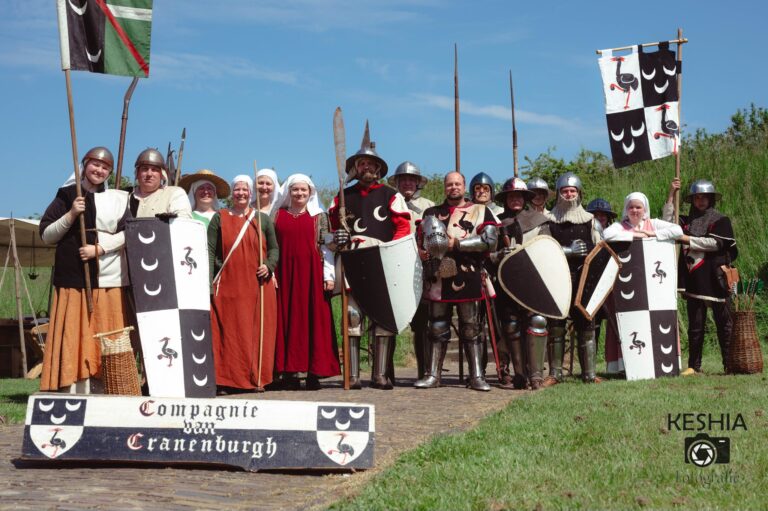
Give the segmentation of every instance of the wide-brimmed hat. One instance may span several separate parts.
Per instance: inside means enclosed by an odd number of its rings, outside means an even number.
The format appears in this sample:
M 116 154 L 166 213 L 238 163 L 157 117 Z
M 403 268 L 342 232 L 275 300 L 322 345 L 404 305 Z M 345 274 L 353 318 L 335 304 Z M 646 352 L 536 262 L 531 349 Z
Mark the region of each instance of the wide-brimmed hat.
M 507 194 L 514 192 L 520 192 L 523 196 L 525 201 L 527 202 L 531 200 L 535 197 L 535 193 L 527 188 L 526 182 L 519 178 L 509 178 L 503 185 L 501 190 L 494 197 L 495 202 L 503 203 L 506 199 Z
M 182 176 L 179 181 L 179 186 L 189 193 L 190 188 L 192 184 L 198 181 L 203 180 L 209 181 L 215 185 L 217 198 L 224 199 L 230 196 L 230 186 L 224 179 L 214 174 L 213 171 L 206 169 L 201 169 L 195 173 Z
M 366 157 L 371 159 L 378 163 L 380 167 L 379 174 L 379 179 L 383 178 L 388 173 L 388 166 L 385 160 L 378 155 L 375 149 L 375 142 L 370 141 L 370 134 L 368 121 L 366 121 L 365 128 L 360 150 L 346 160 L 346 173 L 348 174 L 347 181 L 349 181 L 356 178 L 356 161 L 362 157 Z

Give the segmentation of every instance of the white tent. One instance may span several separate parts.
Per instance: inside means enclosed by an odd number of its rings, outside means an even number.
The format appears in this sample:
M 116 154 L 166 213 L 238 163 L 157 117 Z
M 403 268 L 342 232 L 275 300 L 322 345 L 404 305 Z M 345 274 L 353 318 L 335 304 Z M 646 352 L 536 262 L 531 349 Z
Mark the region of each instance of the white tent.
M 54 263 L 55 245 L 46 245 L 39 236 L 39 220 L 21 219 L 13 219 L 14 221 L 16 244 L 19 261 L 22 267 L 30 267 L 34 266 L 43 267 L 51 267 Z M 0 217 L 0 256 L 4 256 L 10 245 L 10 218 Z

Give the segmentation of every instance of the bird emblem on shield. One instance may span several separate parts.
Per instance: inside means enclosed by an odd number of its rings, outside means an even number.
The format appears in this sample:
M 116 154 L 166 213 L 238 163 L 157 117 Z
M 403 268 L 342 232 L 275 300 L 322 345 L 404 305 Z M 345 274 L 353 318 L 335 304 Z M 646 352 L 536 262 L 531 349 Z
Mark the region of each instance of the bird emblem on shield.
M 317 441 L 322 452 L 334 462 L 341 466 L 347 465 L 359 457 L 366 449 L 369 443 L 370 433 L 370 407 L 360 407 L 328 406 L 318 405 L 317 424 Z
M 83 434 L 85 413 L 87 403 L 86 399 L 56 398 L 36 398 L 34 405 L 29 431 L 30 437 L 33 443 L 44 456 L 53 459 L 58 458 L 74 447 Z

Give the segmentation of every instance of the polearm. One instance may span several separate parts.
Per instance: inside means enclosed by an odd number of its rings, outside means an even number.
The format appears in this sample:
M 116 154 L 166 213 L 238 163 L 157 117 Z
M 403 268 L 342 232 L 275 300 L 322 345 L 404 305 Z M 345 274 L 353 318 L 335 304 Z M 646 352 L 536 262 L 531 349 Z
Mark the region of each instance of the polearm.
M 678 131 L 677 136 L 679 141 L 681 141 L 682 128 L 681 105 L 682 77 L 682 68 L 680 67 L 677 78 L 678 108 Z M 678 42 L 677 49 L 677 57 L 676 55 L 677 65 L 681 66 L 682 60 L 682 44 L 688 41 L 683 39 L 682 34 L 682 28 L 678 28 L 677 37 Z M 680 144 L 678 141 L 675 157 L 675 174 L 678 181 L 681 176 L 681 149 Z M 679 207 L 680 191 L 679 189 L 675 191 L 674 203 L 675 223 L 679 222 Z
M 346 217 L 346 212 L 344 190 L 346 179 L 346 163 L 345 130 L 341 108 L 337 107 L 334 113 L 333 122 L 333 128 L 335 152 L 339 182 L 339 196 L 338 207 L 339 223 L 342 228 L 349 232 Z M 341 309 L 343 345 L 343 390 L 350 390 L 350 358 L 348 312 L 348 299 L 344 274 L 343 263 L 340 267 L 339 280 L 341 284 L 341 291 L 342 305 Z
M 167 180 L 175 179 L 176 173 L 176 166 L 174 160 L 173 153 L 175 152 L 172 148 L 171 142 L 169 142 L 167 151 L 166 160 L 167 176 Z M 177 183 L 173 182 L 174 186 Z
M 455 42 L 454 49 L 454 94 L 455 140 L 455 171 L 460 173 L 460 136 L 459 113 L 459 91 L 458 68 L 457 45 Z
M 124 96 L 124 103 L 121 122 L 121 129 L 118 150 L 118 156 L 117 167 L 115 177 L 115 189 L 121 189 L 122 168 L 124 153 L 124 148 L 126 135 L 128 115 L 129 106 L 132 95 L 138 82 L 138 77 L 134 76 Z
M 178 154 L 177 165 L 175 175 L 175 179 L 174 183 L 177 187 L 181 176 L 182 158 L 183 158 L 184 144 L 186 136 L 186 129 L 184 126 L 181 136 L 181 141 L 179 150 Z
M 511 68 L 509 74 L 509 80 L 511 104 L 512 133 L 513 143 L 513 161 L 514 177 L 519 177 L 518 158 L 518 145 L 516 125 L 515 114 L 515 108 L 512 75 Z
M 257 371 L 258 369 L 257 384 L 257 388 L 262 388 L 261 381 L 262 359 L 263 355 L 264 323 L 263 314 L 264 316 L 264 283 L 259 281 L 259 306 L 260 310 L 259 319 L 259 337 L 258 360 Z M 257 192 L 256 197 L 256 203 L 258 223 L 259 239 L 258 262 L 260 267 L 263 263 L 262 242 L 263 232 L 262 227 L 260 199 Z M 258 173 L 256 160 L 254 158 L 254 183 L 256 183 Z M 180 147 L 179 168 L 181 160 L 181 149 Z M 185 129 L 182 138 L 182 149 L 183 147 L 183 138 L 185 135 Z

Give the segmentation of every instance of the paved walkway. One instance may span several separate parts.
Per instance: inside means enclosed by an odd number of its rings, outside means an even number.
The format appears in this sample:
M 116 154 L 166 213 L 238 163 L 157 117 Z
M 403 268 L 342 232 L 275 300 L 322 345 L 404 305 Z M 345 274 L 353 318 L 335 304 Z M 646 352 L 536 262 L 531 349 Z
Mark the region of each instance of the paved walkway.
M 326 388 L 315 392 L 269 392 L 259 395 L 259 399 L 330 401 L 370 403 L 376 406 L 376 432 L 375 469 L 353 473 L 311 473 L 307 472 L 251 473 L 233 470 L 135 467 L 129 465 L 52 468 L 23 468 L 14 464 L 12 460 L 20 455 L 23 425 L 0 426 L 0 509 L 171 509 L 175 510 L 208 509 L 226 510 L 259 509 L 322 509 L 345 496 L 356 493 L 372 476 L 391 465 L 398 456 L 426 441 L 433 435 L 467 430 L 486 415 L 502 408 L 524 391 L 507 391 L 496 388 L 486 393 L 471 391 L 458 384 L 457 365 L 449 365 L 442 389 L 414 390 L 415 369 L 397 368 L 398 386 L 390 392 L 365 388 L 360 391 L 343 391 L 339 379 L 328 383 Z M 253 393 L 236 398 L 254 399 Z

